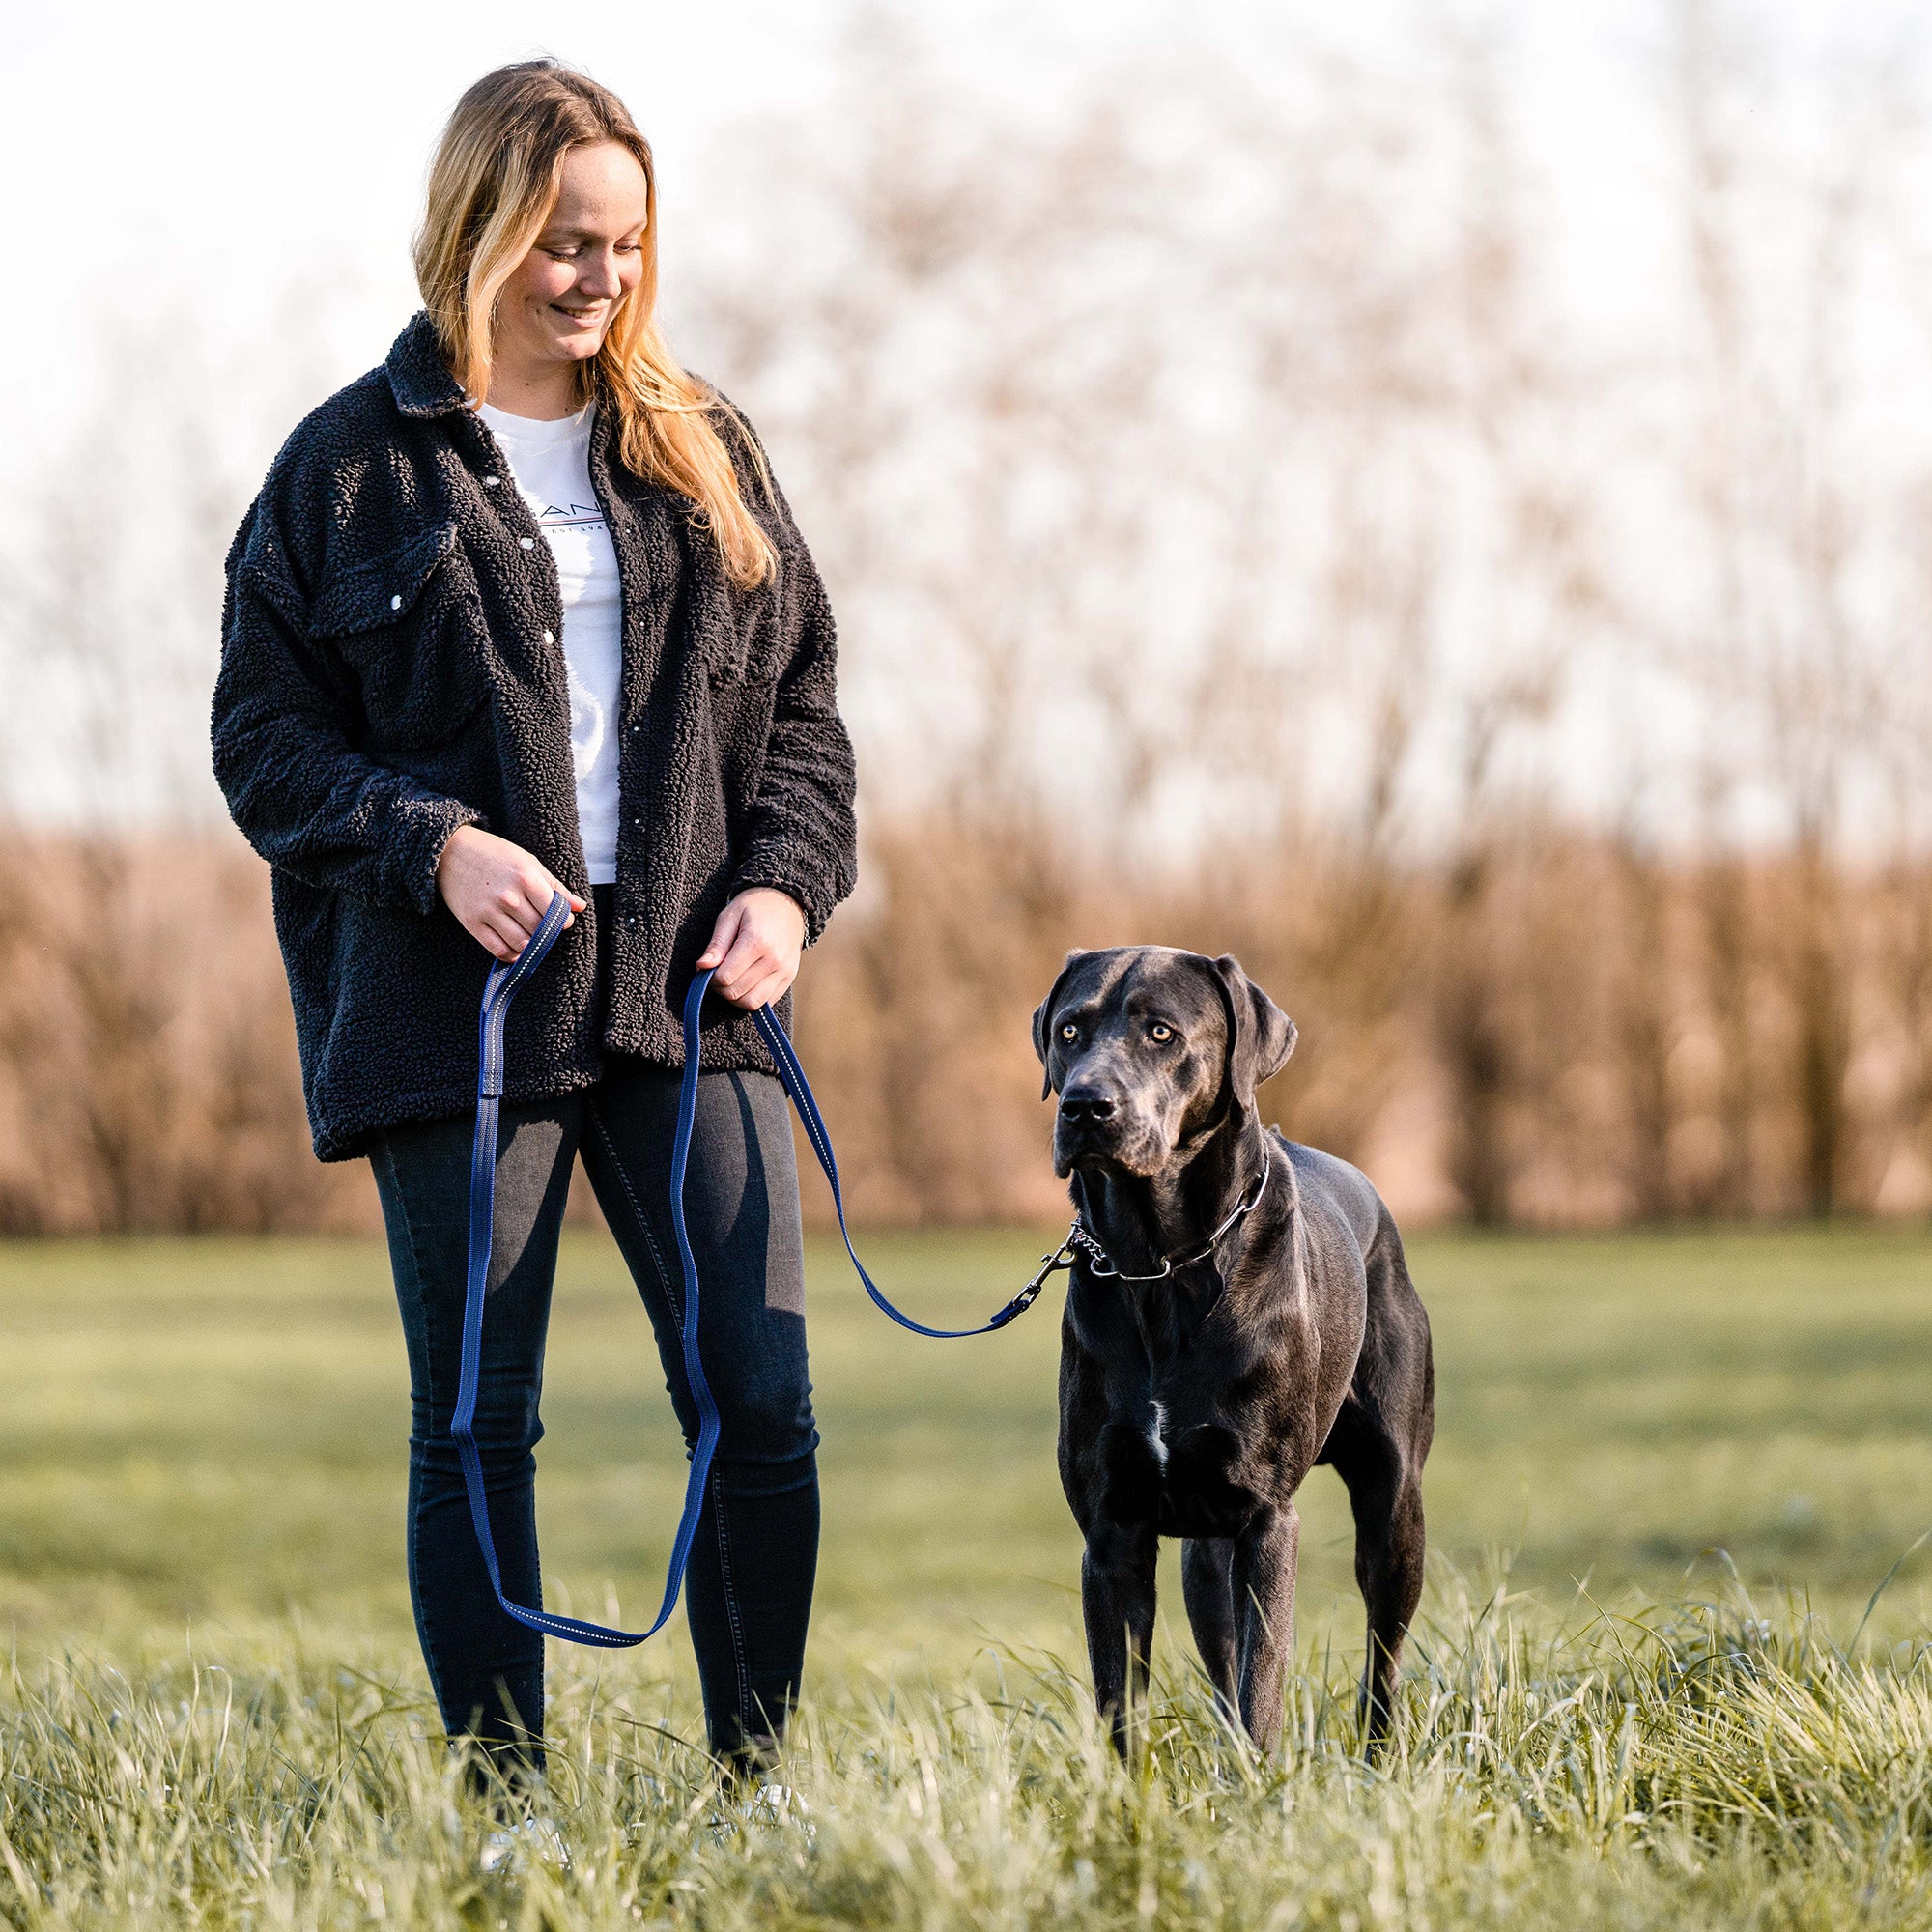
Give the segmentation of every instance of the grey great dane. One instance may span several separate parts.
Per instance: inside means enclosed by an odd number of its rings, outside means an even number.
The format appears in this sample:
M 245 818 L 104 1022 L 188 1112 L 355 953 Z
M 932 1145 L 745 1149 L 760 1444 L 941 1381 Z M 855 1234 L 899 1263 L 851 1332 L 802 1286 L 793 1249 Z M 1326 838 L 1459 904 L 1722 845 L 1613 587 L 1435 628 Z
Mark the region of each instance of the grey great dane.
M 1085 1538 L 1081 1593 L 1095 1692 L 1124 1751 L 1147 1681 L 1159 1537 L 1181 1537 L 1184 1602 L 1202 1659 L 1224 1708 L 1265 1749 L 1280 1733 L 1285 1673 L 1292 1663 L 1299 1485 L 1314 1464 L 1334 1466 L 1349 1490 L 1356 1528 L 1355 1574 L 1367 1606 L 1368 1651 L 1360 1700 L 1372 1748 L 1386 1734 L 1399 1658 L 1422 1588 L 1425 1532 L 1419 1480 L 1434 1430 L 1431 1331 L 1389 1210 L 1357 1169 L 1262 1126 L 1255 1091 L 1290 1058 L 1297 1030 L 1234 959 L 1146 946 L 1072 952 L 1032 1022 L 1047 1094 L 1059 1093 L 1053 1157 L 1076 1207 L 1060 1378 L 1059 1466 L 1065 1494 Z

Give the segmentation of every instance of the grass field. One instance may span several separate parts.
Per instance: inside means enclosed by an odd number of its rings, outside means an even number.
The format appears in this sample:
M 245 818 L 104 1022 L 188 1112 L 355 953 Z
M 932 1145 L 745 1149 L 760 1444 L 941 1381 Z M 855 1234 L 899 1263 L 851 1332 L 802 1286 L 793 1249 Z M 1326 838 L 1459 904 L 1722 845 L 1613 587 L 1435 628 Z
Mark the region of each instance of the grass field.
M 1216 1728 L 1195 1678 L 1170 1561 L 1155 1749 L 1125 1772 L 1100 1747 L 1086 1708 L 1074 1537 L 1051 1468 L 1057 1321 L 1049 1303 L 998 1338 L 939 1346 L 903 1335 L 874 1314 L 832 1249 L 814 1250 L 810 1290 L 827 1519 L 808 1706 L 789 1776 L 813 1804 L 814 1829 L 729 1825 L 711 1802 L 682 1633 L 618 1659 L 554 1649 L 556 1808 L 576 1857 L 569 1872 L 479 1878 L 476 1817 L 444 1776 L 401 1579 L 405 1375 L 383 1254 L 366 1244 L 202 1242 L 1 1248 L 0 1603 L 15 1654 L 0 1708 L 0 1916 L 26 1924 L 1380 1925 L 1932 1924 L 1932 1658 L 1924 1655 L 1932 1544 L 1905 1560 L 1860 1633 L 1873 1589 L 1932 1521 L 1932 1236 L 1830 1230 L 1557 1239 L 1420 1238 L 1410 1257 L 1435 1326 L 1439 1424 L 1425 1488 L 1434 1553 L 1396 1757 L 1373 1769 L 1355 1751 L 1349 1686 L 1361 1655 L 1345 1499 L 1326 1471 L 1304 1493 L 1300 1681 L 1282 1760 L 1258 1766 Z M 641 1315 L 609 1244 L 585 1236 L 566 1246 L 550 1358 L 540 1495 L 552 1603 L 636 1619 L 654 1597 L 682 1469 Z M 930 1315 L 983 1314 L 1026 1273 L 1040 1239 L 981 1236 L 872 1240 L 875 1272 Z

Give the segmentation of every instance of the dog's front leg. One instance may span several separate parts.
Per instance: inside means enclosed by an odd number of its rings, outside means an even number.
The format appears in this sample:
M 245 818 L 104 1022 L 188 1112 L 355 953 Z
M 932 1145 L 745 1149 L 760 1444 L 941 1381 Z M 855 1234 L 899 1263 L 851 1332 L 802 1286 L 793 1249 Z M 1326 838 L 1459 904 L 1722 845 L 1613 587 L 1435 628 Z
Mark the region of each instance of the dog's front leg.
M 1087 1540 L 1082 1565 L 1083 1612 L 1096 1700 L 1100 1711 L 1110 1719 L 1117 1748 L 1126 1755 L 1135 1713 L 1146 1692 L 1156 1601 L 1157 1536 L 1152 1530 L 1102 1522 Z
M 1239 1714 L 1238 1670 L 1239 1638 L 1232 1580 L 1234 1548 L 1230 1538 L 1189 1539 L 1182 1543 L 1182 1580 L 1184 1601 L 1204 1668 L 1214 1689 L 1217 1707 L 1231 1724 Z
M 1232 1578 L 1239 1625 L 1239 1704 L 1242 1720 L 1253 1742 L 1264 1751 L 1274 1747 L 1282 1722 L 1285 1674 L 1293 1660 L 1294 1593 L 1298 1546 L 1298 1515 L 1292 1501 L 1264 1511 L 1236 1539 Z

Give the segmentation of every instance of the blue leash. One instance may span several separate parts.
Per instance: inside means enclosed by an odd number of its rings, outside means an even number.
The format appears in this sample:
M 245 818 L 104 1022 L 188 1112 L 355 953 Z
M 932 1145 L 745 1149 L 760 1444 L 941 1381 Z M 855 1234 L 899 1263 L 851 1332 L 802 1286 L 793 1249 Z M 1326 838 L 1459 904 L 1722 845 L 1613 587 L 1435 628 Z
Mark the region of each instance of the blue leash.
M 552 948 L 568 915 L 568 898 L 557 892 L 517 959 L 492 965 L 481 1002 L 478 1090 L 469 1193 L 469 1259 L 459 1387 L 451 1433 L 462 1462 L 472 1520 L 493 1590 L 505 1614 L 553 1637 L 599 1647 L 623 1648 L 641 1643 L 665 1625 L 680 1594 L 720 1432 L 720 1412 L 705 1377 L 698 1347 L 699 1277 L 688 1234 L 684 1197 L 701 1061 L 699 1012 L 715 968 L 695 975 L 683 1006 L 684 1057 L 670 1176 L 671 1208 L 685 1289 L 679 1323 L 685 1372 L 701 1419 L 661 1605 L 648 1630 L 631 1633 L 514 1604 L 503 1593 L 473 1426 L 478 1390 L 483 1317 L 493 1238 L 495 1173 L 503 1075 L 505 1017 L 511 999 Z M 789 1038 L 768 1004 L 754 1015 L 832 1190 L 844 1246 L 872 1302 L 900 1326 L 930 1339 L 963 1339 L 1003 1328 L 1034 1302 L 1053 1271 L 1072 1265 L 1070 1241 L 1049 1256 L 1020 1293 L 980 1327 L 952 1331 L 926 1326 L 902 1314 L 877 1288 L 852 1247 L 831 1138 Z
M 754 1017 L 779 1067 L 780 1076 L 798 1112 L 831 1189 L 847 1255 L 873 1303 L 892 1320 L 909 1331 L 930 1339 L 964 1339 L 992 1332 L 1006 1325 L 1032 1305 L 1056 1266 L 1071 1266 L 1070 1241 L 1044 1260 L 1041 1267 L 1017 1295 L 980 1326 L 956 1331 L 926 1326 L 904 1315 L 880 1292 L 854 1250 L 847 1226 L 838 1174 L 829 1133 L 791 1043 L 770 1005 L 758 1009 Z M 694 980 L 685 1007 L 686 1077 L 696 1057 L 696 1012 L 713 972 L 709 969 Z

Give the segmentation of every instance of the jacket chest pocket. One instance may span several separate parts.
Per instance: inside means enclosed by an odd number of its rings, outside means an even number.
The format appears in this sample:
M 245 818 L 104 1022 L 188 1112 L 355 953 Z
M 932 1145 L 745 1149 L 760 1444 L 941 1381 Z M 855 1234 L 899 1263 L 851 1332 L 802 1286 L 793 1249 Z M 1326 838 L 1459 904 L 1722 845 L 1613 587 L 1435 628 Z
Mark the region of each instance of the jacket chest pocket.
M 310 634 L 333 646 L 357 682 L 371 745 L 380 750 L 415 751 L 441 745 L 457 735 L 489 693 L 469 569 L 458 547 L 456 525 L 447 523 L 428 527 L 389 551 L 329 572 L 321 584 L 310 608 Z

